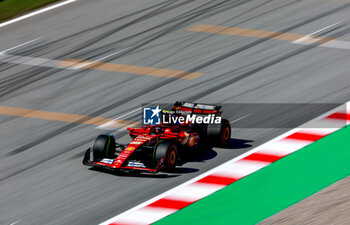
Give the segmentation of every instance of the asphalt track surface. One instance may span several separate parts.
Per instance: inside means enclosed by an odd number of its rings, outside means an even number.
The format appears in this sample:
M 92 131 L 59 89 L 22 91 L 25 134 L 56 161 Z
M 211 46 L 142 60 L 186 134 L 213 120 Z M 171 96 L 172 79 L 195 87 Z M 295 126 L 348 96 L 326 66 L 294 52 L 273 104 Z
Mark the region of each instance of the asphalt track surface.
M 199 77 L 191 80 L 90 69 L 72 69 L 26 65 L 20 63 L 0 62 L 0 105 L 21 108 L 109 118 L 116 118 L 140 107 L 142 103 L 182 100 L 213 103 L 344 103 L 350 99 L 349 87 L 350 49 L 322 47 L 318 44 L 302 45 L 276 39 L 235 36 L 185 30 L 197 24 L 205 24 L 272 31 L 286 33 L 309 34 L 333 24 L 341 23 L 318 34 L 350 42 L 350 5 L 348 1 L 315 0 L 273 1 L 254 0 L 226 1 L 220 0 L 154 1 L 79 0 L 73 3 L 2 28 L 0 32 L 0 52 L 40 37 L 40 39 L 7 52 L 12 55 L 59 60 L 76 59 L 94 61 L 114 53 L 102 61 L 105 62 L 204 73 Z M 249 123 L 251 127 L 262 122 L 266 116 L 273 115 L 274 128 L 234 128 L 230 149 L 215 148 L 193 158 L 179 167 L 176 173 L 138 176 L 117 175 L 88 169 L 81 164 L 83 152 L 90 146 L 96 136 L 104 131 L 92 125 L 40 119 L 26 118 L 0 114 L 0 224 L 36 225 L 45 224 L 96 224 L 102 222 L 234 157 L 239 155 L 287 130 L 285 123 L 296 126 L 309 119 L 329 110 L 334 105 L 320 105 L 313 110 L 298 109 L 291 111 L 276 107 L 261 112 L 253 107 L 227 108 L 224 113 L 234 126 L 236 121 Z M 117 130 L 116 135 L 121 143 L 129 140 L 125 130 Z M 126 120 L 140 121 L 139 111 L 122 118 Z

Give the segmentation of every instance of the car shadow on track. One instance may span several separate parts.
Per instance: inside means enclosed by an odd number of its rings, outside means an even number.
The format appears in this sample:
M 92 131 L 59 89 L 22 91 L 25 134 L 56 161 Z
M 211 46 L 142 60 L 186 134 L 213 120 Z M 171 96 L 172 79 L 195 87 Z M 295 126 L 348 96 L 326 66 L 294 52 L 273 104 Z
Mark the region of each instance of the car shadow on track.
M 179 161 L 179 165 L 183 165 L 187 163 L 188 162 L 203 162 L 214 158 L 217 156 L 217 152 L 210 147 L 206 148 L 208 149 L 202 149 L 201 151 L 193 153 L 184 158 Z
M 102 168 L 96 167 L 91 167 L 93 168 L 89 168 L 89 170 L 100 172 L 120 177 L 132 177 L 157 178 L 168 178 L 180 176 L 177 174 L 163 173 L 161 172 L 156 174 L 150 173 L 140 173 L 132 171 L 130 172 L 126 172 L 114 171 L 106 170 Z
M 210 146 L 208 145 L 205 149 L 201 149 L 200 151 L 192 153 L 186 157 L 185 157 L 178 162 L 178 165 L 183 165 L 187 163 L 188 162 L 204 162 L 211 159 L 215 158 L 217 156 L 217 152 Z M 225 149 L 241 149 L 248 148 L 252 147 L 252 144 L 248 144 L 254 141 L 250 140 L 238 139 L 235 139 L 231 138 L 229 144 Z
M 231 138 L 228 146 L 227 149 L 237 149 L 248 148 L 252 147 L 252 144 L 249 144 L 253 142 L 253 140 L 238 139 L 232 138 Z
M 97 167 L 93 167 L 88 170 L 96 171 L 116 176 L 125 177 L 132 177 L 155 178 L 171 178 L 180 176 L 182 174 L 194 173 L 200 171 L 197 168 L 183 167 L 186 163 L 193 162 L 204 162 L 211 159 L 215 158 L 217 156 L 217 152 L 210 146 L 207 146 L 207 148 L 193 153 L 181 158 L 178 162 L 176 170 L 171 172 L 161 172 L 156 174 L 150 173 L 128 172 L 112 171 Z M 252 147 L 252 144 L 248 144 L 254 141 L 250 140 L 236 139 L 231 138 L 229 144 L 225 149 L 240 149 Z

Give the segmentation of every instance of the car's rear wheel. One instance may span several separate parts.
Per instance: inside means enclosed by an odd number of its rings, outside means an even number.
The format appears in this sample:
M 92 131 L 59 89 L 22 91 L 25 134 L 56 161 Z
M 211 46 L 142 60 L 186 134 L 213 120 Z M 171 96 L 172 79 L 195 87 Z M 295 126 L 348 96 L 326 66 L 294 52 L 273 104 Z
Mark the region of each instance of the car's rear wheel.
M 104 158 L 114 158 L 115 156 L 115 151 L 116 145 L 114 137 L 110 134 L 101 134 L 103 135 L 99 135 L 95 140 L 93 147 L 93 160 L 96 161 L 100 160 Z
M 207 136 L 210 141 L 211 142 L 216 146 L 223 147 L 227 147 L 229 143 L 231 135 L 231 126 L 228 120 L 224 119 L 222 119 L 220 124 L 209 124 L 207 128 Z
M 171 171 L 175 170 L 177 161 L 177 148 L 175 144 L 170 142 L 162 142 L 158 144 L 155 150 L 155 162 L 156 162 L 158 166 L 162 164 L 163 164 L 162 167 L 167 171 Z

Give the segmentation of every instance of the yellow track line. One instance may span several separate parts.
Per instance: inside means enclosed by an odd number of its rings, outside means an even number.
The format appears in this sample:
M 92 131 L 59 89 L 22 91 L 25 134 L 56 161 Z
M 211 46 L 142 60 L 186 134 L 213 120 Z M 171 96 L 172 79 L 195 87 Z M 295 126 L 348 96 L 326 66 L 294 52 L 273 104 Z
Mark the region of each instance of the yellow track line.
M 303 38 L 306 36 L 305 34 L 287 33 L 276 32 L 263 30 L 259 30 L 243 28 L 233 27 L 222 26 L 218 26 L 203 24 L 200 24 L 187 28 L 188 31 L 202 32 L 220 34 L 238 36 L 260 38 L 272 39 L 289 41 L 293 42 Z M 337 39 L 329 37 L 322 36 L 311 36 L 301 42 L 310 43 L 323 43 L 331 41 Z
M 141 123 L 132 121 L 122 120 L 117 120 L 109 118 L 97 117 L 93 117 L 75 114 L 62 113 L 58 112 L 53 112 L 38 110 L 29 109 L 12 107 L 4 106 L 0 106 L 0 115 L 5 115 L 21 117 L 47 120 L 74 123 L 78 123 L 99 126 L 106 123 L 109 123 L 108 127 L 115 127 L 136 126 Z
M 129 65 L 110 63 L 89 61 L 76 59 L 68 59 L 63 61 L 60 61 L 57 65 L 61 66 L 77 68 L 83 68 L 107 71 L 126 73 L 142 75 L 147 75 L 161 77 L 165 77 L 183 79 L 191 80 L 199 77 L 205 74 L 201 73 L 177 70 L 161 69 L 157 68 Z

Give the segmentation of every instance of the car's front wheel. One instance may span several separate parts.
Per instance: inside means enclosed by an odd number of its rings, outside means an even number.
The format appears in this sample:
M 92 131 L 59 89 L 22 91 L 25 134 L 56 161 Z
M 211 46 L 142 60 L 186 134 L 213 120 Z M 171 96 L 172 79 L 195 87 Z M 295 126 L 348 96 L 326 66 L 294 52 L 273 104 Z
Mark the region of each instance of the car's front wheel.
M 100 160 L 104 158 L 115 158 L 115 151 L 116 145 L 114 137 L 110 134 L 104 134 L 100 135 L 96 138 L 92 149 L 93 151 L 93 160 L 96 161 Z

